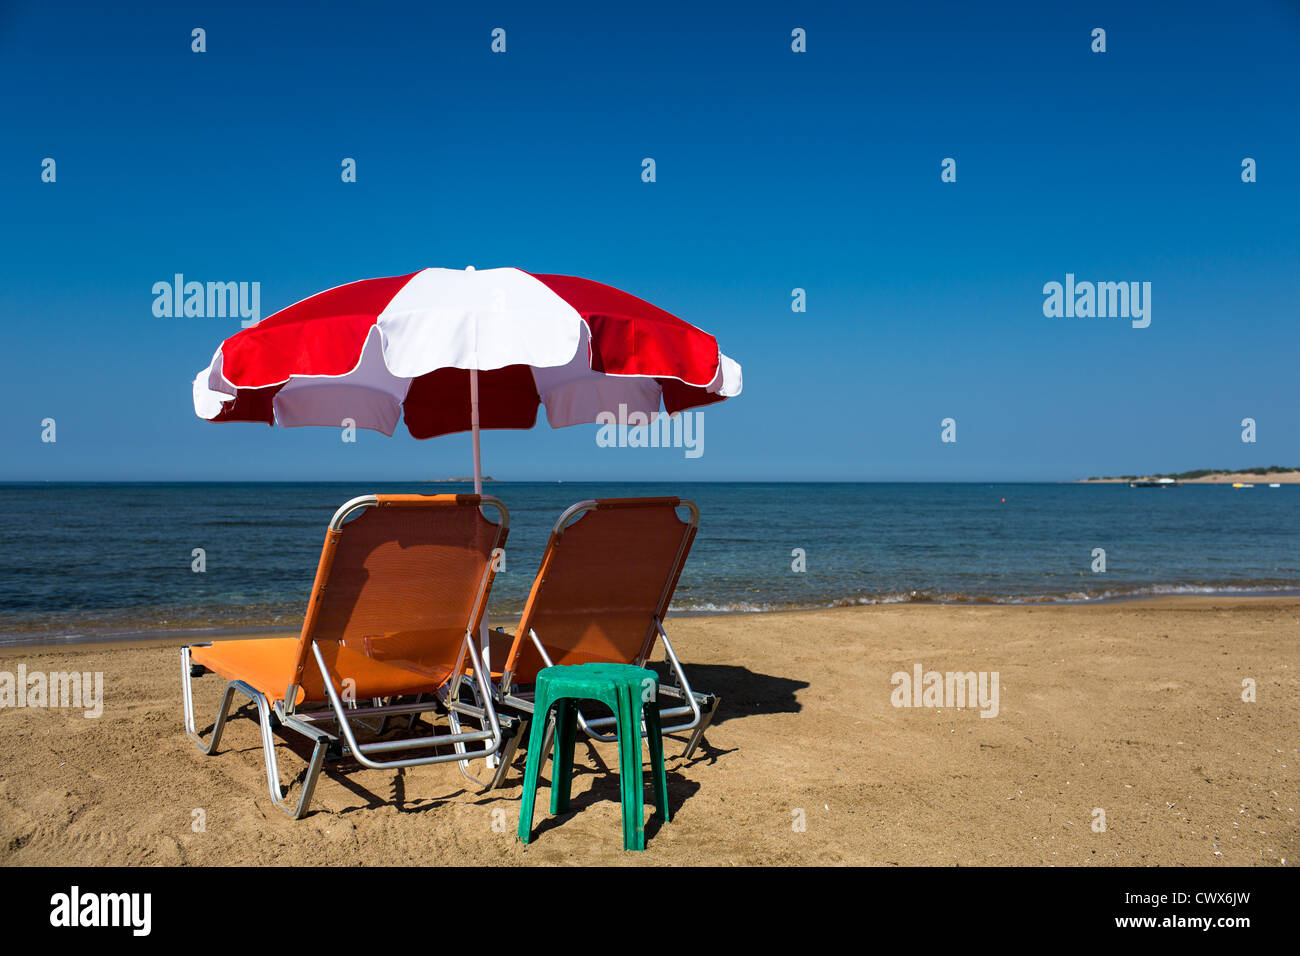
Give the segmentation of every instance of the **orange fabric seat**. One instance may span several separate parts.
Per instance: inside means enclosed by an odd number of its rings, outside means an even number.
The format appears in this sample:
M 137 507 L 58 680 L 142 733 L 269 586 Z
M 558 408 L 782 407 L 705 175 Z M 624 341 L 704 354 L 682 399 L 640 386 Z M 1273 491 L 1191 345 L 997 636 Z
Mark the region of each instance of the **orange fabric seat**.
M 270 638 L 218 642 L 206 647 L 193 647 L 191 659 L 228 680 L 242 680 L 263 693 L 272 701 L 283 700 L 298 658 L 299 640 L 295 638 Z M 355 682 L 355 698 L 361 699 L 434 692 L 443 686 L 452 673 L 451 668 L 411 664 L 390 660 L 379 660 L 339 643 L 323 649 L 329 666 L 341 677 Z M 313 690 L 311 700 L 325 700 L 322 684 L 313 660 L 304 674 L 304 687 Z M 305 690 L 300 687 L 294 704 L 300 704 L 309 699 Z
M 554 527 L 513 637 L 491 632 L 492 680 L 501 682 L 501 695 L 509 694 L 509 685 L 534 683 L 538 670 L 547 665 L 529 634 L 534 630 L 554 665 L 593 663 L 643 664 L 653 647 L 696 532 L 698 511 L 693 504 L 672 496 L 647 498 L 599 499 L 580 503 L 565 512 Z M 681 506 L 692 509 L 690 521 L 683 521 L 677 511 Z
M 226 641 L 192 648 L 191 660 L 230 680 L 241 680 L 274 701 L 283 701 L 290 684 L 299 686 L 292 704 L 325 702 L 329 699 L 312 648 L 318 647 L 337 690 L 348 689 L 355 700 L 437 692 L 462 664 L 466 633 L 477 631 L 494 577 L 494 552 L 504 541 L 507 528 L 484 518 L 480 496 L 379 495 L 357 509 L 349 521 L 330 524 L 300 637 Z
M 665 720 L 658 733 L 692 732 L 683 755 L 689 759 L 717 710 L 717 695 L 695 693 L 662 626 L 699 525 L 699 509 L 693 502 L 675 497 L 644 497 L 580 501 L 564 511 L 554 525 L 514 634 L 490 632 L 491 678 L 497 701 L 527 721 L 537 720 L 535 687 L 540 669 L 549 665 L 616 664 L 644 667 L 661 634 L 665 661 L 674 677 L 674 686 L 660 686 L 663 692 L 681 702 L 662 711 Z M 583 731 L 593 739 L 613 741 L 619 738 L 601 731 L 616 723 L 613 717 L 583 718 Z
M 186 732 L 203 753 L 213 753 L 237 691 L 256 702 L 272 802 L 299 819 L 305 812 L 326 757 L 350 756 L 369 769 L 385 769 L 488 757 L 498 752 L 504 737 L 487 680 L 480 680 L 474 703 L 461 701 L 461 680 L 471 663 L 480 659 L 472 636 L 478 633 L 508 530 L 508 511 L 497 498 L 477 495 L 361 495 L 343 504 L 329 523 L 299 637 L 221 641 L 182 648 Z M 296 730 L 313 739 L 313 750 L 296 808 L 284 803 L 272 735 L 276 728 Z M 436 711 L 446 716 L 452 732 L 359 741 L 352 726 L 368 715 L 382 715 L 409 714 L 412 733 L 417 715 Z M 217 718 L 206 744 L 194 726 L 192 680 L 202 668 L 228 681 Z M 420 755 L 384 759 L 391 750 L 420 749 Z M 462 714 L 478 722 L 478 729 L 461 727 Z M 499 520 L 489 520 L 484 508 L 495 509 Z M 392 698 L 408 698 L 398 708 Z

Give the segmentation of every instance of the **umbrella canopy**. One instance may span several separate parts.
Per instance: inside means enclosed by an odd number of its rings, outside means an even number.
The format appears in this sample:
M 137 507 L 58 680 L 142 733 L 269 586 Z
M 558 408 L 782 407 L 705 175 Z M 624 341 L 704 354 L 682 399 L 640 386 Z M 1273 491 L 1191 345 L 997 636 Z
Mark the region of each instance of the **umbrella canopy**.
M 742 392 L 741 367 L 720 351 L 715 337 L 628 293 L 585 279 L 556 275 L 536 275 L 512 268 L 465 270 L 429 268 L 408 275 L 359 281 L 324 291 L 276 313 L 226 339 L 192 385 L 196 414 L 210 421 L 249 421 L 288 426 L 354 424 L 392 435 L 401 420 L 414 438 L 425 438 L 480 428 L 531 428 L 541 404 L 552 428 L 595 422 L 601 413 L 642 412 L 652 421 L 662 405 L 670 413 L 714 403 Z

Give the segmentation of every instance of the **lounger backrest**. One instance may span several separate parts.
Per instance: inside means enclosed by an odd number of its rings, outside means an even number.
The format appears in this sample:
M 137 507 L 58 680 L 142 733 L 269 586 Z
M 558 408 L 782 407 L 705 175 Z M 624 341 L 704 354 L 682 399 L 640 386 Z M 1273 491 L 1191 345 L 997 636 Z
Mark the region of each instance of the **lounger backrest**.
M 533 629 L 556 665 L 597 661 L 627 663 L 642 661 L 649 652 L 657 635 L 656 622 L 665 615 L 698 526 L 698 510 L 693 503 L 676 498 L 599 499 L 574 505 L 558 520 L 550 538 L 504 669 L 503 681 L 507 686 L 514 675 L 532 674 L 543 664 L 528 634 Z M 691 519 L 683 522 L 676 509 L 688 507 Z
M 323 699 L 323 686 L 310 649 L 315 640 L 332 669 L 339 644 L 378 660 L 400 662 L 405 667 L 437 675 L 460 668 L 465 633 L 478 631 L 497 565 L 494 552 L 503 546 L 508 529 L 508 512 L 494 497 L 470 495 L 383 495 L 354 501 L 337 513 L 328 531 L 301 636 L 293 684 L 301 686 L 308 700 Z M 498 522 L 489 521 L 480 508 L 486 504 L 499 512 Z

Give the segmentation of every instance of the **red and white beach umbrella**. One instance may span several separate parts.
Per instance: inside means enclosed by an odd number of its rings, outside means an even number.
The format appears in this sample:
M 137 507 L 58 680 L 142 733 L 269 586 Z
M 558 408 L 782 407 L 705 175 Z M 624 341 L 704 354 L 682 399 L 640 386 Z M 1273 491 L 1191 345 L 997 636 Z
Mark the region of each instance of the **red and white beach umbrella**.
M 341 426 L 345 420 L 392 436 L 400 420 L 417 439 L 470 430 L 473 434 L 476 491 L 481 489 L 479 428 L 531 428 L 541 404 L 552 428 L 596 422 L 600 413 L 642 413 L 652 422 L 662 405 L 669 414 L 717 402 L 742 392 L 741 366 L 721 353 L 715 337 L 632 295 L 594 281 L 569 276 L 532 274 L 513 268 L 466 270 L 430 268 L 406 275 L 353 282 L 307 298 L 226 339 L 192 385 L 196 414 L 210 421 L 253 421 L 292 427 L 310 425 Z

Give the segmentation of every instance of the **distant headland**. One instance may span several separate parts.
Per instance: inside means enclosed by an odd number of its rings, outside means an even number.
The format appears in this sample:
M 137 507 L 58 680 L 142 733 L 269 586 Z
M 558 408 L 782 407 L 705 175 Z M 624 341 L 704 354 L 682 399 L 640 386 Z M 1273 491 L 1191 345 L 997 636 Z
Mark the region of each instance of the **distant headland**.
M 1156 481 L 1162 479 L 1172 479 L 1181 483 L 1225 484 L 1242 483 L 1300 483 L 1300 467 L 1285 467 L 1275 466 L 1249 468 L 1237 470 L 1209 469 L 1199 469 L 1178 473 L 1160 473 L 1145 475 L 1126 475 L 1110 477 L 1092 477 L 1081 479 L 1080 483 L 1123 483 L 1135 481 Z

